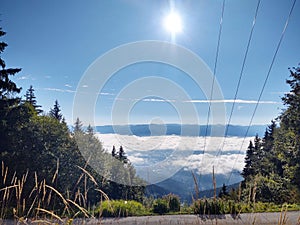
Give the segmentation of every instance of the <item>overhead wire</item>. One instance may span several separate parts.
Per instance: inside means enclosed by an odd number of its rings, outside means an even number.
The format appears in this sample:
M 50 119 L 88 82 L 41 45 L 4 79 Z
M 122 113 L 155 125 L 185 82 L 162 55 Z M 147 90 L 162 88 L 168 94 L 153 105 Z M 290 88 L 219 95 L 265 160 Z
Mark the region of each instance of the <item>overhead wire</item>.
M 248 41 L 246 47 L 245 53 L 243 59 L 241 70 L 239 74 L 239 77 L 235 93 L 232 107 L 231 108 L 231 109 L 228 121 L 226 125 L 224 134 L 224 138 L 217 153 L 216 154 L 212 163 L 213 167 L 214 166 L 216 159 L 218 162 L 218 156 L 220 155 L 224 148 L 228 134 L 228 130 L 230 125 L 233 114 L 234 109 L 238 94 L 241 82 L 244 72 L 244 70 L 246 63 L 250 46 L 252 40 L 253 34 L 257 19 L 257 17 L 261 1 L 262 0 L 258 0 L 257 3 L 253 20 L 249 36 Z
M 282 32 L 278 43 L 273 56 L 266 76 L 261 90 L 253 112 L 245 134 L 239 151 L 238 154 L 239 155 L 242 150 L 244 143 L 247 137 L 255 115 L 259 104 L 260 104 L 261 99 L 268 80 L 270 75 L 276 58 L 280 47 L 286 32 L 286 30 L 290 21 L 291 16 L 295 7 L 297 0 L 294 0 L 290 10 L 287 18 Z M 238 156 L 237 156 L 232 168 L 230 175 L 227 181 L 227 185 L 228 184 L 232 176 L 233 170 L 238 158 Z
M 253 33 L 256 23 L 258 13 L 261 0 L 258 0 L 252 25 L 245 52 L 239 77 L 235 93 L 233 102 L 230 113 L 228 121 L 226 125 L 224 137 L 224 139 L 220 148 L 216 156 L 218 156 L 223 150 L 225 145 L 226 139 L 228 135 L 228 130 L 231 123 L 232 118 L 239 90 L 242 78 L 244 74 L 244 70 L 246 63 L 247 58 L 250 47 L 251 41 L 252 41 Z
M 210 118 L 211 109 L 211 105 L 214 89 L 215 80 L 216 80 L 217 67 L 219 55 L 220 46 L 222 30 L 223 26 L 223 20 L 225 8 L 225 0 L 223 0 L 221 12 L 221 14 L 219 26 L 218 36 L 216 52 L 214 65 L 212 82 L 210 94 L 209 98 L 208 107 L 207 117 L 205 133 L 204 138 L 204 143 L 202 160 L 200 162 L 200 168 L 201 170 L 201 166 L 204 156 L 204 154 L 206 150 L 208 131 L 209 124 Z M 201 171 L 200 173 L 200 180 L 201 178 Z

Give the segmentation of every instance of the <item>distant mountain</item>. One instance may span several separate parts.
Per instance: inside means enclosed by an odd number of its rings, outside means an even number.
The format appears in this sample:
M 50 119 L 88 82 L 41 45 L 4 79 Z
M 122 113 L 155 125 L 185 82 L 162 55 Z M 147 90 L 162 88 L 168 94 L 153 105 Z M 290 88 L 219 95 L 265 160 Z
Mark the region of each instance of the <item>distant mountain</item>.
M 191 171 L 183 170 L 178 171 L 175 175 L 161 182 L 154 184 L 148 185 L 146 189 L 146 194 L 150 196 L 159 197 L 171 193 L 175 194 L 179 196 L 182 202 L 187 201 L 185 202 L 191 203 L 192 199 L 192 196 L 195 196 L 195 185 Z M 200 175 L 195 173 L 198 184 L 200 191 L 200 197 L 206 197 L 208 198 L 213 197 L 213 193 L 212 175 L 210 174 Z M 228 180 L 228 175 L 216 174 L 217 190 L 217 195 L 221 189 L 223 184 L 227 184 Z M 242 180 L 242 177 L 238 174 L 232 177 L 231 182 L 232 184 L 227 187 L 228 191 L 233 188 L 237 188 L 239 184 Z
M 221 125 L 209 125 L 207 128 L 206 125 L 191 125 L 169 124 L 162 125 L 158 124 L 142 124 L 138 125 L 130 125 L 128 126 L 124 125 L 114 126 L 110 125 L 104 126 L 97 126 L 96 131 L 103 134 L 110 134 L 114 133 L 122 135 L 151 136 L 173 135 L 186 136 L 207 136 L 223 137 L 225 134 L 219 131 L 224 131 L 226 127 Z M 190 203 L 192 200 L 192 196 L 195 192 L 195 185 L 191 171 L 183 168 L 171 177 L 159 183 L 148 185 L 146 189 L 147 194 L 152 196 L 159 197 L 171 193 L 178 195 L 181 199 L 181 201 L 186 201 Z M 263 136 L 267 125 L 255 125 L 248 127 L 249 126 L 229 125 L 228 128 L 227 136 L 236 137 L 252 137 L 256 135 Z M 172 153 L 172 149 L 158 150 L 148 150 L 146 155 L 145 152 L 134 151 L 134 153 L 139 155 L 139 158 L 143 159 L 143 163 L 147 162 L 147 163 L 151 164 L 162 161 Z M 212 188 L 212 174 L 201 174 L 203 175 L 196 174 L 200 189 L 200 196 L 212 197 L 213 193 Z M 218 186 L 217 194 L 224 183 L 228 185 L 228 178 L 230 174 L 216 174 L 217 188 Z M 232 171 L 231 175 L 230 184 L 236 184 L 242 181 L 242 177 L 238 171 Z M 226 151 L 226 154 L 240 154 L 240 150 L 234 149 Z M 199 149 L 200 150 L 195 150 L 193 154 L 203 154 L 203 150 Z M 212 135 L 212 130 L 216 131 Z M 228 191 L 231 187 L 229 184 Z M 246 136 L 247 129 L 248 131 Z M 231 186 L 235 187 L 236 185 Z
M 206 133 L 208 137 L 209 136 L 214 136 L 218 137 L 220 136 L 224 136 L 224 131 L 227 127 L 223 125 L 208 125 L 210 126 L 202 125 L 191 125 L 169 124 L 162 125 L 158 124 L 140 124 L 138 125 L 119 125 L 115 126 L 111 125 L 100 126 L 96 126 L 96 131 L 100 133 L 105 134 L 116 133 L 122 135 L 150 136 L 172 135 L 189 136 L 205 136 Z M 235 136 L 242 137 L 247 136 L 249 137 L 257 135 L 261 136 L 263 135 L 267 126 L 265 125 L 254 125 L 250 126 L 247 135 L 246 132 L 249 126 L 233 125 L 229 125 L 227 135 L 230 136 Z

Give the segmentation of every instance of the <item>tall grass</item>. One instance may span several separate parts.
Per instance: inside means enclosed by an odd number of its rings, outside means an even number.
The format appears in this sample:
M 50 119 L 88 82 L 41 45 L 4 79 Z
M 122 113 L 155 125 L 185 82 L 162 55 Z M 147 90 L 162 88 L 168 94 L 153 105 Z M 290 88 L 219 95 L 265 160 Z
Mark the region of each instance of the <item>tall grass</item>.
M 29 177 L 29 172 L 27 169 L 26 173 L 19 177 L 15 171 L 10 178 L 9 177 L 9 169 L 2 161 L 0 183 L 0 219 L 15 219 L 19 221 L 24 221 L 27 217 L 37 221 L 46 221 L 46 218 L 57 221 L 62 222 L 65 217 L 69 218 L 82 217 L 93 217 L 93 216 L 89 209 L 91 207 L 88 201 L 88 192 L 92 189 L 107 201 L 111 201 L 106 194 L 101 189 L 94 178 L 85 168 L 79 167 L 82 171 L 76 183 L 78 186 L 81 181 L 83 184 L 83 188 L 78 187 L 75 195 L 70 195 L 70 191 L 68 191 L 64 194 L 58 191 L 55 187 L 56 180 L 59 176 L 59 161 L 57 161 L 57 167 L 54 173 L 51 181 L 48 184 L 45 179 L 38 179 L 38 172 L 34 172 L 32 177 Z M 88 180 L 92 182 L 92 185 L 88 186 Z M 27 193 L 23 192 L 27 189 Z

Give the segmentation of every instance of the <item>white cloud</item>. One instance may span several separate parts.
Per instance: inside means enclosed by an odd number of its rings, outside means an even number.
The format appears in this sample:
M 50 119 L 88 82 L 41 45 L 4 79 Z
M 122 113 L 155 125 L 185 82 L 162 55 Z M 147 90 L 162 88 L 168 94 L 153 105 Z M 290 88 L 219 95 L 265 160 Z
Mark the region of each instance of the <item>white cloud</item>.
M 136 164 L 140 164 L 140 165 L 144 163 L 145 161 L 143 158 L 135 156 L 136 155 L 130 155 L 130 157 L 129 158 L 131 163 Z
M 213 166 L 216 174 L 226 174 L 231 173 L 231 172 L 236 170 L 241 172 L 244 166 L 244 161 L 245 155 L 243 154 L 232 154 L 220 155 L 216 156 L 211 154 L 204 153 L 206 154 L 196 155 L 191 155 L 185 159 L 180 159 L 173 162 L 174 165 L 181 165 L 189 169 L 198 171 L 201 174 L 211 174 Z
M 155 98 L 146 98 L 141 101 L 146 102 L 175 102 L 175 100 L 170 100 Z
M 73 87 L 69 84 L 65 84 L 64 86 L 69 88 Z
M 143 137 L 132 135 L 106 134 L 102 134 L 98 133 L 96 135 L 103 143 L 104 148 L 110 150 L 113 145 L 118 146 L 122 146 L 128 151 L 137 151 L 160 150 L 172 149 L 181 150 L 189 150 L 196 151 L 203 150 L 205 141 L 206 141 L 206 152 L 217 152 L 221 147 L 223 152 L 233 151 L 237 151 L 241 150 L 242 152 L 246 151 L 250 140 L 254 138 L 248 136 L 245 140 L 241 137 L 228 137 L 225 139 L 222 137 L 207 137 L 206 140 L 204 136 L 198 137 L 192 137 L 175 135 L 153 136 Z
M 87 85 L 82 85 L 83 88 L 87 88 L 89 86 Z
M 75 91 L 66 89 L 52 88 L 45 88 L 42 90 L 49 91 L 53 91 L 65 93 L 75 93 Z
M 26 80 L 30 79 L 30 78 L 29 74 L 28 76 L 22 76 L 17 79 L 19 80 Z
M 245 153 L 247 149 L 249 142 L 254 137 L 247 137 L 245 140 L 241 137 L 227 137 L 225 140 L 220 137 L 207 137 L 206 142 L 206 151 L 202 154 L 205 138 L 203 137 L 183 137 L 176 135 L 162 136 L 140 137 L 132 135 L 106 134 L 101 134 L 97 133 L 96 135 L 103 143 L 104 148 L 110 152 L 113 145 L 118 146 L 123 146 L 131 162 L 138 166 L 137 170 L 144 166 L 149 166 L 155 157 L 159 160 L 159 159 L 171 166 L 197 170 L 200 174 L 211 174 L 213 165 L 214 165 L 216 174 L 227 174 L 235 170 L 242 171 L 244 164 Z M 175 150 L 180 152 L 177 155 L 172 153 L 166 153 L 171 150 Z M 194 151 L 198 151 L 197 154 L 193 154 Z M 223 151 L 219 151 L 221 147 Z M 148 151 L 152 149 L 152 153 Z M 183 155 L 187 157 L 180 157 Z
M 99 95 L 106 96 L 114 96 L 115 94 L 107 92 L 100 92 Z
M 251 100 L 235 99 L 237 100 L 232 99 L 228 99 L 212 100 L 211 101 L 207 99 L 193 99 L 184 101 L 180 100 L 168 99 L 152 98 L 136 99 L 119 98 L 116 100 L 125 101 L 140 101 L 140 100 L 144 102 L 163 102 L 161 103 L 167 102 L 165 103 L 172 102 L 193 103 L 234 103 L 234 102 L 238 104 L 257 104 L 258 102 L 257 100 Z M 263 101 L 259 101 L 259 105 L 260 104 L 281 104 L 281 102 L 272 101 L 268 101 L 267 100 Z
M 239 99 L 233 100 L 235 99 L 223 99 L 219 100 L 211 100 L 213 101 L 205 100 L 193 100 L 187 101 L 185 102 L 198 103 L 210 103 L 208 102 L 215 103 L 232 103 L 236 102 L 234 103 L 245 104 L 256 104 L 259 102 L 256 100 L 245 100 Z M 277 104 L 280 102 L 270 101 L 260 101 L 259 104 Z

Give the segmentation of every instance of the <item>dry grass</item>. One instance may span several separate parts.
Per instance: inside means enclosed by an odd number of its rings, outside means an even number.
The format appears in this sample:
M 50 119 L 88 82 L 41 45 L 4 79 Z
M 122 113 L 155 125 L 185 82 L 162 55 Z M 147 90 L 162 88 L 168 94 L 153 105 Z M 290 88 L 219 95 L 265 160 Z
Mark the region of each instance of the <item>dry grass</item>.
M 65 217 L 74 218 L 83 216 L 87 218 L 93 217 L 89 210 L 90 206 L 88 202 L 88 191 L 92 189 L 96 190 L 100 195 L 101 200 L 103 198 L 109 202 L 109 198 L 106 193 L 102 191 L 93 176 L 84 168 L 77 166 L 82 172 L 76 184 L 77 186 L 81 181 L 83 184 L 83 189 L 78 188 L 75 195 L 74 194 L 72 199 L 69 191 L 64 194 L 60 193 L 54 186 L 59 174 L 59 160 L 57 160 L 57 166 L 51 181 L 48 185 L 45 180 L 39 180 L 36 172 L 33 173 L 33 187 L 29 188 L 27 182 L 29 171 L 25 171 L 27 172 L 19 178 L 15 171 L 10 180 L 8 180 L 9 168 L 5 166 L 4 162 L 2 162 L 1 177 L 2 177 L 1 181 L 4 187 L 0 189 L 0 219 L 9 218 L 15 218 L 16 220 L 25 224 L 26 218 L 32 218 L 34 223 L 49 223 L 48 218 L 63 222 L 62 216 Z M 58 206 L 64 209 L 56 212 L 52 209 L 58 208 L 54 204 L 62 203 Z M 29 189 L 29 194 L 25 197 L 24 189 L 26 186 L 27 193 Z M 92 186 L 88 187 L 88 180 L 92 182 Z

